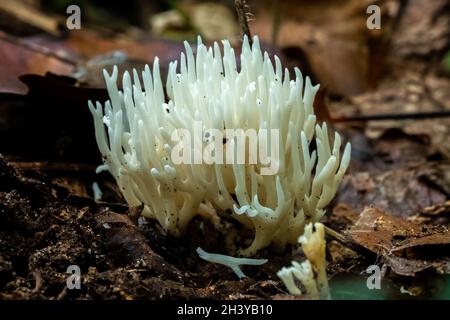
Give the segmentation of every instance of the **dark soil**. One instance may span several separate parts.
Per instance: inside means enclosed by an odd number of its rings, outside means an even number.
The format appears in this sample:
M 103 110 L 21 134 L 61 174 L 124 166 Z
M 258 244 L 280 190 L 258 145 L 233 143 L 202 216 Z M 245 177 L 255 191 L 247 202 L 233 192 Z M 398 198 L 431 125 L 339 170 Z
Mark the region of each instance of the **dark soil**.
M 215 298 L 219 299 L 254 298 L 270 298 L 284 291 L 275 274 L 280 267 L 289 263 L 291 255 L 278 256 L 270 251 L 262 252 L 259 257 L 269 257 L 271 263 L 261 267 L 243 268 L 248 277 L 240 282 L 232 271 L 222 266 L 206 263 L 198 258 L 194 248 L 199 245 L 208 250 L 218 248 L 205 233 L 214 234 L 213 228 L 198 220 L 193 221 L 189 231 L 192 237 L 177 239 L 168 236 L 155 224 L 141 219 L 135 224 L 136 214 L 121 205 L 101 205 L 89 198 L 73 196 L 63 188 L 53 185 L 47 177 L 24 177 L 1 157 L 0 162 L 0 249 L 0 299 L 142 299 Z M 67 290 L 66 281 L 70 276 L 66 269 L 71 265 L 78 265 L 81 270 L 81 290 Z M 204 224 L 201 233 L 198 227 L 200 222 Z

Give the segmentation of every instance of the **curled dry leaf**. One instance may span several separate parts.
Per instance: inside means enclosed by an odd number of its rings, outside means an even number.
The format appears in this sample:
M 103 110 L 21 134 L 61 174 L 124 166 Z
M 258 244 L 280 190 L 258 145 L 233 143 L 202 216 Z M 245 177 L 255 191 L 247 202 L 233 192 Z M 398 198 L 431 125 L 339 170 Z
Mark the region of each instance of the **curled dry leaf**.
M 383 261 L 397 274 L 405 276 L 413 276 L 417 273 L 428 269 L 432 269 L 441 274 L 446 274 L 450 273 L 450 261 L 447 259 L 437 259 L 432 261 L 412 259 L 408 259 L 393 255 L 391 256 L 384 256 Z
M 401 218 L 391 216 L 386 214 L 378 209 L 369 207 L 362 212 L 359 219 L 348 232 L 348 236 L 355 242 L 360 245 L 383 257 L 384 261 L 391 267 L 394 272 L 403 275 L 414 275 L 415 273 L 431 267 L 440 272 L 450 272 L 450 257 L 440 255 L 439 259 L 435 257 L 430 257 L 430 251 L 425 256 L 420 248 L 425 246 L 430 247 L 448 247 L 450 243 L 450 230 L 445 226 L 431 226 L 416 224 Z
M 423 209 L 422 214 L 426 215 L 435 216 L 440 215 L 446 213 L 450 213 L 450 201 L 446 201 L 445 203 L 433 206 L 427 207 Z

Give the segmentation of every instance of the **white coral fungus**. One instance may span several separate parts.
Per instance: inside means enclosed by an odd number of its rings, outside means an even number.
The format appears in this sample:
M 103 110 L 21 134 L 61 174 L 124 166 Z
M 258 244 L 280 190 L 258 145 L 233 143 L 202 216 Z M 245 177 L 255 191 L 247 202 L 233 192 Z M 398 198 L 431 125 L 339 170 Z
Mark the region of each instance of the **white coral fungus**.
M 224 265 L 232 269 L 235 274 L 240 278 L 246 277 L 240 268 L 240 265 L 260 265 L 264 264 L 269 260 L 265 259 L 259 259 L 239 258 L 231 257 L 226 255 L 210 253 L 206 252 L 202 248 L 198 247 L 196 251 L 200 258 L 204 260 L 212 263 L 216 263 Z
M 292 267 L 283 267 L 277 274 L 283 282 L 290 293 L 294 295 L 300 295 L 304 293 L 311 299 L 330 299 L 328 281 L 326 271 L 326 246 L 324 225 L 320 223 L 314 223 L 315 232 L 313 229 L 313 223 L 306 225 L 304 233 L 298 240 L 301 244 L 304 253 L 307 259 L 302 264 L 292 260 Z M 294 280 L 299 280 L 305 289 L 305 292 L 302 292 Z
M 168 232 L 176 235 L 183 234 L 192 218 L 199 214 L 200 205 L 209 204 L 220 214 L 227 214 L 254 232 L 253 243 L 238 253 L 249 256 L 272 243 L 282 248 L 288 243 L 295 243 L 306 223 L 318 221 L 324 213 L 324 208 L 332 199 L 349 163 L 351 146 L 347 143 L 341 159 L 341 139 L 337 132 L 330 142 L 326 123 L 317 126 L 313 108 L 313 101 L 319 86 L 313 86 L 308 76 L 305 80 L 297 67 L 292 80 L 287 69 L 283 70 L 279 58 L 275 56 L 273 64 L 267 53 L 261 53 L 258 37 L 254 37 L 252 47 L 244 37 L 240 58 L 240 69 L 236 64 L 235 52 L 228 41 L 223 41 L 223 55 L 219 43 L 207 48 L 199 39 L 195 56 L 189 44 L 185 42 L 186 53 L 181 53 L 180 60 L 170 63 L 165 91 L 160 77 L 159 62 L 155 59 L 152 73 L 146 65 L 141 80 L 137 71 L 123 73 L 122 90 L 117 87 L 118 70 L 115 66 L 111 75 L 104 71 L 105 78 L 110 99 L 103 105 L 88 103 L 94 119 L 96 139 L 105 163 L 98 170 L 105 169 L 112 173 L 130 207 L 144 203 L 143 216 L 157 220 Z M 222 131 L 230 129 L 278 130 L 279 138 L 276 144 L 268 143 L 270 154 L 278 154 L 276 175 L 262 174 L 263 159 L 258 158 L 256 163 L 173 163 L 174 149 L 179 147 L 179 139 L 173 139 L 175 130 L 183 129 L 195 136 L 194 123 L 202 122 L 204 130 L 213 129 Z M 235 152 L 238 144 L 233 138 L 220 143 L 221 152 Z M 192 145 L 191 155 L 198 153 L 198 141 Z M 207 147 L 209 139 L 202 139 L 200 146 Z M 250 138 L 244 141 L 252 150 Z

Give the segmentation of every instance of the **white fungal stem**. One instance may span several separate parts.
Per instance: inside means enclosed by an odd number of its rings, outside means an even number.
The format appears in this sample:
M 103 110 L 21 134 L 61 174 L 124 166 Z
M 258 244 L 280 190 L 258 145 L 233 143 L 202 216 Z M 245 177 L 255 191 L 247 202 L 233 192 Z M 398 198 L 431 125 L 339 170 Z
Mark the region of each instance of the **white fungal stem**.
M 226 266 L 232 269 L 235 274 L 240 278 L 246 277 L 240 268 L 241 265 L 260 265 L 264 264 L 269 260 L 265 259 L 257 259 L 241 258 L 237 258 L 225 255 L 219 254 L 209 253 L 203 250 L 202 248 L 198 247 L 196 251 L 200 258 L 209 262 L 214 263 L 221 264 Z
M 330 299 L 330 296 L 326 271 L 326 260 L 325 255 L 326 247 L 324 225 L 320 223 L 310 224 L 306 225 L 304 234 L 298 239 L 307 258 L 307 260 L 301 263 L 292 260 L 292 267 L 283 267 L 277 274 L 279 278 L 283 281 L 290 294 L 296 295 L 307 294 L 309 299 Z M 305 292 L 302 292 L 295 282 L 295 278 L 305 287 Z

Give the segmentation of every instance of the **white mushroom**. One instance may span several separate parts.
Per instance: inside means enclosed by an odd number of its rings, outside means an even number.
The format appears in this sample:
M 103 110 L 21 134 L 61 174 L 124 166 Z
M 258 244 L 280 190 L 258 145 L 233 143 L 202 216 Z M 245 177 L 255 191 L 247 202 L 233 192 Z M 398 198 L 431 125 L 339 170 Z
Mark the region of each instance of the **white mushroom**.
M 238 69 L 234 50 L 227 41 L 222 41 L 223 49 L 216 43 L 211 47 L 206 47 L 199 38 L 195 56 L 187 41 L 179 61 L 170 63 L 165 91 L 161 82 L 158 58 L 154 61 L 153 70 L 146 66 L 141 76 L 134 69 L 132 75 L 124 72 L 121 91 L 117 86 L 118 71 L 116 66 L 111 75 L 104 73 L 110 100 L 104 104 L 88 102 L 94 119 L 96 140 L 104 161 L 99 170 L 108 170 L 114 177 L 125 199 L 130 206 L 144 205 L 143 216 L 157 220 L 170 234 L 182 235 L 193 217 L 199 214 L 200 205 L 210 204 L 215 211 L 226 212 L 246 227 L 254 231 L 254 239 L 250 246 L 239 251 L 241 255 L 250 256 L 272 243 L 283 249 L 287 243 L 294 244 L 303 232 L 306 223 L 318 221 L 324 213 L 324 209 L 334 196 L 350 161 L 350 144 L 346 145 L 344 152 L 340 157 L 341 138 L 337 133 L 330 142 L 326 123 L 317 126 L 313 108 L 314 97 L 320 86 L 313 86 L 308 76 L 305 80 L 297 67 L 292 80 L 287 69 L 283 71 L 280 59 L 275 56 L 273 64 L 268 54 L 261 51 L 258 37 L 254 37 L 252 47 L 244 37 Z M 242 147 L 241 140 L 250 152 L 230 164 L 226 156 L 234 157 Z M 251 141 L 253 132 L 257 132 L 257 148 Z M 317 150 L 309 150 L 314 139 Z M 216 161 L 221 155 L 226 158 L 223 162 Z M 216 138 L 224 133 L 223 141 Z

